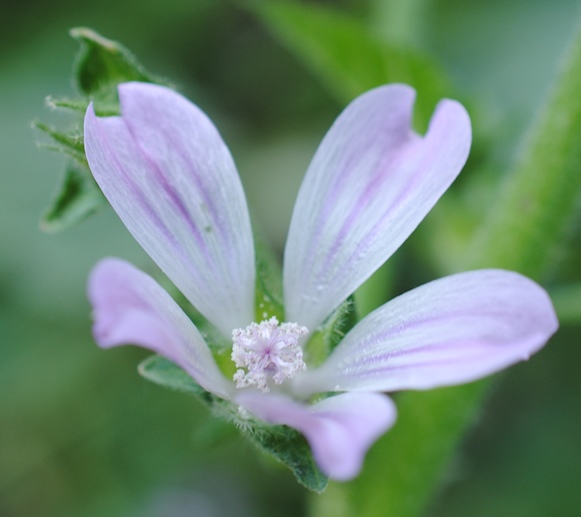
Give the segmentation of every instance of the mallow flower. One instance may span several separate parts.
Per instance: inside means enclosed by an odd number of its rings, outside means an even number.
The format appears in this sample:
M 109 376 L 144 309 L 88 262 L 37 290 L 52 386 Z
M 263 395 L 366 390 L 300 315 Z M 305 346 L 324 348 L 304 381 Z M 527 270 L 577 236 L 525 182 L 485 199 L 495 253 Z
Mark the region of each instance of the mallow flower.
M 102 348 L 132 343 L 156 352 L 185 370 L 204 390 L 231 403 L 241 418 L 288 426 L 304 434 L 319 468 L 332 479 L 347 480 L 357 475 L 368 447 L 396 422 L 396 406 L 385 393 L 405 389 L 423 390 L 473 381 L 522 360 L 542 347 L 558 325 L 550 300 L 543 288 L 517 273 L 491 269 L 460 273 L 425 284 L 384 304 L 355 325 L 321 364 L 312 363 L 304 349 L 310 338 L 333 312 L 398 249 L 455 179 L 467 159 L 471 142 L 471 122 L 463 106 L 452 100 L 441 100 L 423 137 L 411 130 L 411 119 L 415 95 L 413 88 L 398 84 L 379 87 L 359 96 L 344 110 L 323 139 L 302 182 L 290 225 L 283 266 L 284 321 L 255 309 L 256 264 L 252 230 L 243 189 L 232 158 L 216 127 L 200 109 L 176 92 L 161 86 L 136 82 L 119 85 L 121 116 L 98 117 L 90 105 L 85 118 L 86 157 L 97 183 L 129 231 L 192 305 L 231 344 L 232 376 L 226 377 L 200 332 L 176 302 L 154 279 L 121 259 L 106 258 L 90 274 L 88 292 L 94 311 L 94 338 Z

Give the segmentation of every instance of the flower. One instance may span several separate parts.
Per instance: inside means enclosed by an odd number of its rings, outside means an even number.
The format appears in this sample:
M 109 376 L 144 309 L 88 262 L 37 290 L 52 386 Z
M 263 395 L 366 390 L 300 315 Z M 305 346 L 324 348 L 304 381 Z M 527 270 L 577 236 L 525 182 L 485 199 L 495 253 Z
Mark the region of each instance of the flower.
M 122 116 L 98 118 L 90 105 L 85 118 L 85 144 L 88 163 L 100 188 L 133 236 L 193 305 L 225 337 L 233 341 L 232 359 L 237 369 L 233 379 L 225 378 L 199 331 L 174 300 L 153 279 L 126 262 L 111 258 L 102 260 L 91 273 L 88 291 L 94 310 L 94 337 L 105 348 L 129 343 L 143 346 L 175 362 L 206 390 L 240 408 L 240 413 L 272 424 L 285 424 L 303 433 L 321 470 L 334 479 L 347 480 L 358 474 L 368 447 L 396 421 L 395 405 L 384 392 L 406 389 L 425 389 L 473 381 L 525 358 L 542 347 L 558 325 L 550 300 L 541 287 L 517 273 L 499 270 L 483 270 L 457 274 L 426 284 L 388 302 L 355 325 L 320 367 L 307 364 L 301 351 L 309 336 L 401 245 L 455 179 L 467 159 L 471 140 L 470 120 L 464 108 L 456 101 L 442 100 L 437 107 L 424 137 L 410 129 L 415 91 L 405 85 L 388 85 L 369 91 L 352 102 L 334 123 L 316 152 L 298 194 L 285 250 L 283 276 L 285 323 L 274 318 L 255 322 L 255 258 L 251 226 L 243 190 L 231 155 L 213 124 L 201 110 L 173 90 L 152 84 L 128 83 L 118 86 Z

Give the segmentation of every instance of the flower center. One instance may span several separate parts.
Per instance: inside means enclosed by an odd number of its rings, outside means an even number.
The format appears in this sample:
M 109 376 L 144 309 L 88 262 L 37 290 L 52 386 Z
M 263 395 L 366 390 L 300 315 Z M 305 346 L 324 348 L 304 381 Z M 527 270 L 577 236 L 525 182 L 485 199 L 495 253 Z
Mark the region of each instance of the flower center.
M 292 378 L 298 373 L 305 370 L 306 366 L 303 360 L 303 352 L 299 342 L 299 338 L 308 334 L 308 329 L 295 323 L 280 323 L 276 317 L 272 317 L 268 320 L 264 320 L 260 323 L 253 323 L 244 329 L 235 329 L 232 333 L 233 345 L 231 358 L 239 369 L 234 376 L 237 388 L 241 388 L 254 385 L 264 392 L 269 392 L 268 381 L 271 377 L 276 384 L 280 384 L 286 379 Z

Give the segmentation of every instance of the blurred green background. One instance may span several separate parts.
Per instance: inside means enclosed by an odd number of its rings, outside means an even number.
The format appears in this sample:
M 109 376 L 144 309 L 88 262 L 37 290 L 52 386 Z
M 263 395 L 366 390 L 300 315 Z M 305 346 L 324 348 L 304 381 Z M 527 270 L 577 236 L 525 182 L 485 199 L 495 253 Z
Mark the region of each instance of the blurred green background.
M 277 250 L 281 251 L 297 187 L 320 138 L 346 101 L 322 71 L 292 46 L 272 20 L 238 3 L 216 0 L 116 1 L 88 2 L 2 0 L 0 27 L 0 516 L 277 516 L 306 514 L 309 495 L 297 485 L 290 473 L 260 455 L 233 430 L 212 420 L 195 400 L 148 383 L 136 374 L 136 365 L 148 353 L 130 347 L 104 352 L 95 347 L 90 334 L 90 309 L 84 294 L 87 273 L 101 256 L 120 256 L 148 269 L 152 266 L 110 209 L 61 234 L 51 235 L 40 232 L 38 222 L 53 194 L 65 159 L 35 146 L 41 136 L 29 126 L 34 119 L 66 124 L 66 119 L 43 107 L 46 95 L 72 95 L 70 72 L 77 45 L 66 33 L 73 26 L 88 26 L 130 48 L 150 71 L 169 78 L 214 119 L 234 154 L 256 219 Z M 525 130 L 542 102 L 581 14 L 579 2 L 571 0 L 409 0 L 346 0 L 302 3 L 332 9 L 364 24 L 378 39 L 426 54 L 449 75 L 450 93 L 471 105 L 476 142 L 468 171 L 455 187 L 459 193 L 468 180 L 478 187 L 476 172 L 493 179 L 508 169 Z M 581 511 L 581 410 L 579 325 L 566 324 L 543 352 L 499 377 L 495 390 L 454 462 L 443 487 L 428 513 L 435 516 L 577 516 Z M 407 258 L 394 290 L 410 287 L 454 269 L 453 244 L 429 240 L 425 225 L 398 254 Z M 579 279 L 578 253 L 563 253 L 563 269 L 554 273 L 555 280 Z M 435 225 L 444 208 L 429 217 L 426 225 Z M 484 196 L 468 203 L 486 204 Z

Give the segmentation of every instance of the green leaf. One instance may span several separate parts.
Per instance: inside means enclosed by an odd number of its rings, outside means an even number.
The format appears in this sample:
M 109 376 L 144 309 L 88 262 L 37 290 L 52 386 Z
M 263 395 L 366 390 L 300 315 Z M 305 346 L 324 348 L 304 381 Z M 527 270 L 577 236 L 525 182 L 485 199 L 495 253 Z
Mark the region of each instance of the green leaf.
M 164 387 L 196 396 L 200 400 L 213 411 L 214 416 L 230 421 L 235 423 L 247 438 L 261 450 L 271 455 L 290 469 L 300 484 L 313 491 L 320 492 L 326 487 L 328 479 L 318 468 L 314 460 L 309 446 L 304 437 L 295 430 L 285 426 L 277 425 L 273 426 L 253 419 L 244 419 L 239 416 L 237 406 L 219 398 L 203 389 L 183 370 L 167 359 L 161 356 L 155 355 L 144 360 L 138 367 L 139 373 L 145 378 Z
M 310 4 L 277 0 L 273 1 L 254 1 L 247 5 L 258 15 L 275 36 L 309 68 L 338 100 L 343 104 L 369 89 L 386 83 L 401 82 L 409 84 L 419 90 L 415 115 L 419 126 L 425 127 L 436 102 L 451 91 L 448 80 L 440 69 L 434 65 L 430 59 L 416 51 L 394 45 L 379 39 L 367 27 L 357 20 L 332 9 Z
M 57 194 L 52 203 L 43 216 L 40 223 L 42 229 L 49 232 L 59 232 L 81 221 L 95 212 L 106 203 L 104 196 L 96 185 L 88 169 L 71 161 L 67 165 Z

